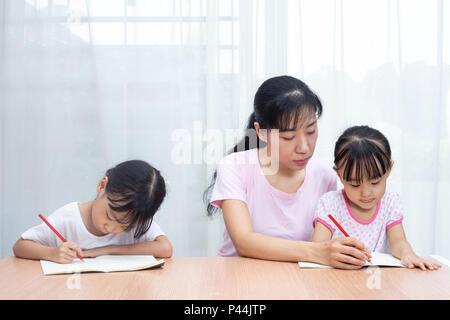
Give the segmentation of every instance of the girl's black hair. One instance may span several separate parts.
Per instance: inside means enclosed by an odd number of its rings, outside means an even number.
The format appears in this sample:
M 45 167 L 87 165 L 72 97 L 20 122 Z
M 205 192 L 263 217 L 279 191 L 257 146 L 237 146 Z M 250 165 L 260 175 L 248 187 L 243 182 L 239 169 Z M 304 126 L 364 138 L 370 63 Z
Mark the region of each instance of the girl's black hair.
M 128 212 L 126 216 L 118 222 L 127 226 L 126 231 L 136 228 L 134 235 L 135 239 L 139 238 L 149 230 L 154 216 L 164 199 L 166 194 L 165 182 L 159 171 L 146 162 L 139 160 L 130 160 L 121 163 L 106 171 L 105 175 L 109 178 L 106 187 L 106 196 L 110 202 L 109 207 L 116 212 Z
M 391 168 L 391 151 L 389 143 L 386 137 L 379 131 L 368 126 L 353 126 L 344 131 L 335 144 L 334 157 L 334 164 L 336 169 L 343 169 L 343 179 L 347 181 L 355 181 L 359 184 L 365 179 L 370 180 L 380 178 Z
M 322 105 L 318 96 L 302 81 L 296 78 L 289 76 L 277 76 L 264 81 L 258 89 L 254 98 L 254 111 L 249 117 L 245 135 L 241 141 L 228 152 L 228 154 L 240 151 L 245 151 L 250 149 L 264 147 L 265 143 L 258 138 L 255 132 L 254 126 L 254 122 L 258 122 L 261 129 L 277 129 L 281 131 L 295 130 L 295 127 L 304 115 L 310 113 L 315 115 L 318 120 L 322 113 Z M 213 175 L 211 183 L 203 194 L 203 199 L 207 207 L 208 216 L 219 210 L 209 203 L 211 195 L 217 176 L 217 170 Z M 251 137 L 257 137 L 252 140 Z

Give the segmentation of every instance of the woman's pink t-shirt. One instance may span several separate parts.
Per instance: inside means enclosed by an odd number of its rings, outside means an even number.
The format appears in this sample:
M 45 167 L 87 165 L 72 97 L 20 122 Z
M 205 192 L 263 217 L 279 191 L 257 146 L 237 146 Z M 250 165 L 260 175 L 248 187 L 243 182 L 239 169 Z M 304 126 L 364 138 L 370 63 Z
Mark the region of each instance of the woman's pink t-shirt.
M 210 203 L 218 208 L 222 208 L 222 200 L 231 199 L 241 200 L 247 204 L 252 221 L 254 231 L 265 235 L 292 240 L 305 241 L 311 241 L 313 230 L 312 223 L 316 206 L 320 197 L 327 192 L 336 189 L 336 175 L 331 168 L 324 165 L 312 158 L 307 164 L 304 181 L 300 188 L 294 194 L 286 193 L 271 186 L 263 173 L 259 163 L 257 149 L 233 153 L 223 158 L 218 164 L 216 180 Z M 223 243 L 218 252 L 218 256 L 238 256 L 237 252 L 226 229 L 223 236 Z

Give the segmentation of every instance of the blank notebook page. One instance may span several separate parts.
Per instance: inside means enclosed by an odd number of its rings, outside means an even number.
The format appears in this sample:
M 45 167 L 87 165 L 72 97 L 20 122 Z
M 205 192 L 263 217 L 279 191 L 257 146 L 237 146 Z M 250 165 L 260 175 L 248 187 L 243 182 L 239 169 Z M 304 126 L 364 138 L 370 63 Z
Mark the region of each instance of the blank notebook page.
M 126 271 L 139 270 L 159 265 L 163 263 L 163 259 L 157 261 L 152 255 L 106 255 L 93 258 L 84 258 L 84 262 L 76 258 L 71 264 L 63 264 L 42 260 L 40 261 L 43 273 L 47 275 L 48 274 L 75 273 L 80 272 L 98 271 L 101 272 Z

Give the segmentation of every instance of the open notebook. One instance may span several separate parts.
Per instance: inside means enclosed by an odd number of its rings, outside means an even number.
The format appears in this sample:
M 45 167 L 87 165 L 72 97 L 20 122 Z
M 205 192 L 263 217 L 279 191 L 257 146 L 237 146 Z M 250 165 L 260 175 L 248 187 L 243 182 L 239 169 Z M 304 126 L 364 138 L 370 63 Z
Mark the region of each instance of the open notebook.
M 373 263 L 366 262 L 366 263 L 363 267 L 375 266 L 384 267 L 405 267 L 398 259 L 389 254 L 377 252 L 373 252 L 372 255 L 371 262 Z M 316 263 L 307 262 L 303 262 L 299 261 L 298 264 L 300 268 L 333 268 L 333 267 Z
M 164 263 L 164 259 L 157 260 L 152 255 L 104 255 L 94 258 L 84 258 L 83 261 L 75 258 L 71 264 L 62 264 L 44 260 L 40 261 L 42 270 L 44 275 L 60 274 L 86 272 L 106 272 L 129 271 L 133 271 L 147 269 L 162 266 Z

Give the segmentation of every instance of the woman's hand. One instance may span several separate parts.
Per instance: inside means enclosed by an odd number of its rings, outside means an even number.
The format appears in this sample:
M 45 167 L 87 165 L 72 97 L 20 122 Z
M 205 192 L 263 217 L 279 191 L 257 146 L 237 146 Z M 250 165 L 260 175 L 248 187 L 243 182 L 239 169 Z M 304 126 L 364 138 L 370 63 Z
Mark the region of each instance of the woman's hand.
M 345 269 L 358 269 L 365 265 L 366 261 L 371 258 L 370 252 L 364 245 L 362 242 L 354 238 L 348 237 L 341 237 L 330 240 L 321 242 L 322 247 L 321 254 L 322 258 L 320 263 L 328 265 L 336 268 Z
M 411 269 L 417 267 L 424 271 L 428 269 L 431 270 L 436 270 L 442 267 L 439 263 L 437 263 L 433 262 L 429 260 L 424 259 L 414 254 L 410 253 L 411 254 L 406 254 L 402 256 L 401 260 L 402 264 Z

